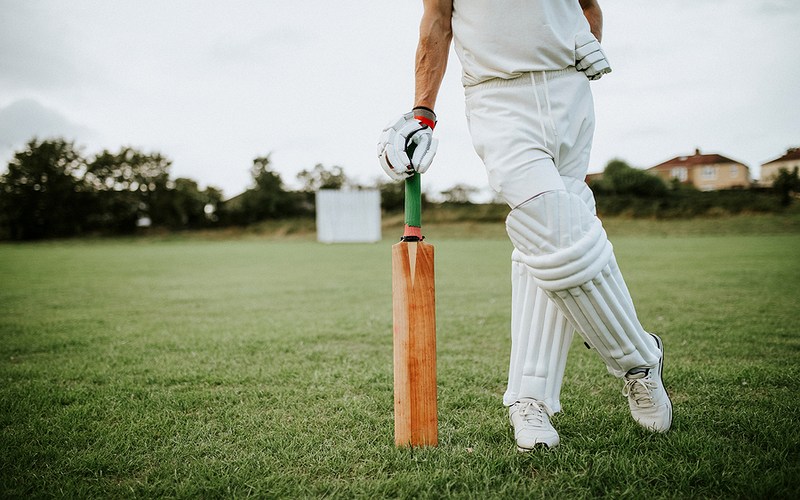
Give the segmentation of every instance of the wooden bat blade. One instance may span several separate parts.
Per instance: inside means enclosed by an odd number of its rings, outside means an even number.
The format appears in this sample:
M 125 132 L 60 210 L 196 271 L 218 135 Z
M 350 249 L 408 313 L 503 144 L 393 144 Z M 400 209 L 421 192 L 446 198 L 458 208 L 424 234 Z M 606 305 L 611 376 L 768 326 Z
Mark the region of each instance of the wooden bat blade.
M 435 287 L 434 280 L 434 246 L 419 242 L 400 242 L 392 246 L 393 324 L 394 373 L 395 444 L 399 446 L 434 446 L 438 444 L 438 431 L 436 365 Z

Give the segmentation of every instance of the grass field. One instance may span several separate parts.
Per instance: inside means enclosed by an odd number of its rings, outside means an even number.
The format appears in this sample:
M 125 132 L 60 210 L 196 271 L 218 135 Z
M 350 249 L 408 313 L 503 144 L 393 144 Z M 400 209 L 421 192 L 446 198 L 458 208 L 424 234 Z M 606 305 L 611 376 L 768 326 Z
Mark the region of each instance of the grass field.
M 745 218 L 720 223 L 649 223 L 636 233 L 620 220 L 609 224 L 617 255 L 646 327 L 662 335 L 668 358 L 664 377 L 675 404 L 675 426 L 667 435 L 649 435 L 630 420 L 620 382 L 608 376 L 599 360 L 575 338 L 562 397 L 564 412 L 553 419 L 563 442 L 554 452 L 516 453 L 502 402 L 509 346 L 509 244 L 496 227 L 484 228 L 476 240 L 443 226 L 426 231 L 436 248 L 440 419 L 440 446 L 435 449 L 396 449 L 393 444 L 392 407 L 390 241 L 369 245 L 320 245 L 306 238 L 284 239 L 151 238 L 0 245 L 0 489 L 0 497 L 253 497 L 268 498 L 341 497 L 372 498 L 558 498 L 611 497 L 796 498 L 800 488 L 800 319 L 800 235 L 795 224 L 766 226 Z

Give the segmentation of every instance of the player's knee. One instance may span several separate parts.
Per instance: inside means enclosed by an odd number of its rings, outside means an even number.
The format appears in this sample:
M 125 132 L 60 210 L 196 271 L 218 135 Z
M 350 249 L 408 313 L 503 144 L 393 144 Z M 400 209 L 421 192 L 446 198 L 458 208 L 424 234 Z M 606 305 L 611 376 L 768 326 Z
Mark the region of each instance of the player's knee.
M 567 190 L 580 197 L 586 205 L 589 211 L 594 215 L 596 215 L 596 202 L 592 191 L 587 184 L 584 179 L 580 179 L 572 177 L 565 177 L 562 178 Z
M 580 195 L 564 190 L 544 192 L 512 210 L 506 220 L 507 231 L 518 253 L 518 257 L 528 265 L 542 288 L 549 290 L 563 290 L 580 285 L 594 278 L 611 259 L 612 249 L 600 222 L 591 212 Z

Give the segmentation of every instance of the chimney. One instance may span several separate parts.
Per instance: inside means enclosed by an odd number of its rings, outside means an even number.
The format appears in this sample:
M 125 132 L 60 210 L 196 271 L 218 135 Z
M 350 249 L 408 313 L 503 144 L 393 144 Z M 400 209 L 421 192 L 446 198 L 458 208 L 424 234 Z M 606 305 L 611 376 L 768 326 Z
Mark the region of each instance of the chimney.
M 695 155 L 700 155 L 701 153 L 699 148 L 696 148 L 695 151 Z

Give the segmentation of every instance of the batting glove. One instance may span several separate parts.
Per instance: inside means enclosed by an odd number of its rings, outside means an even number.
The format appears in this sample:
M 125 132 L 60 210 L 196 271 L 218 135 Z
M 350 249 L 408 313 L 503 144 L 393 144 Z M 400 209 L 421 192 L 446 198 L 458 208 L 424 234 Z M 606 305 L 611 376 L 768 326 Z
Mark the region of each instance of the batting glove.
M 411 176 L 416 172 L 423 174 L 429 167 L 437 150 L 438 140 L 431 136 L 436 123 L 436 114 L 428 108 L 418 107 L 389 124 L 384 128 L 378 141 L 377 150 L 381 166 L 390 178 L 397 180 L 402 180 Z
M 611 67 L 599 42 L 590 32 L 581 32 L 576 37 L 576 46 L 575 53 L 576 67 L 579 71 L 583 71 L 590 80 L 596 80 L 600 78 L 605 74 L 611 72 Z

